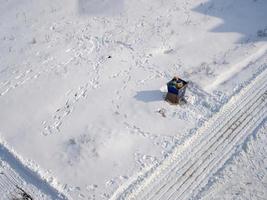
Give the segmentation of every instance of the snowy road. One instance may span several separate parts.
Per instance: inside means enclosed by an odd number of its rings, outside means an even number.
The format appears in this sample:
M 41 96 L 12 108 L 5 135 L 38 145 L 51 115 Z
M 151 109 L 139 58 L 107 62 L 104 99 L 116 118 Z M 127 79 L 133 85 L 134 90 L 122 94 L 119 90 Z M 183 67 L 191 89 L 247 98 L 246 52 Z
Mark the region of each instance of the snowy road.
M 19 176 L 18 176 L 16 172 L 7 166 L 3 166 L 3 160 L 2 162 L 0 177 L 0 190 L 1 198 L 4 199 L 18 199 L 23 198 L 31 200 L 36 199 L 34 198 L 38 195 L 38 199 L 47 199 L 40 191 L 37 195 L 38 191 L 36 188 L 31 188 L 31 190 L 29 185 L 25 185 L 22 183 L 24 183 L 23 179 Z
M 35 172 L 27 166 L 22 163 L 19 158 L 15 156 L 14 152 L 10 152 L 10 150 L 2 143 L 0 146 L 0 199 L 19 199 L 36 200 L 34 199 L 43 200 L 48 200 L 52 199 L 63 200 L 67 198 L 54 188 L 46 181 L 42 178 Z
M 136 199 L 157 200 L 164 199 L 168 200 L 181 199 L 190 199 L 199 192 L 201 188 L 207 184 L 210 177 L 223 166 L 223 165 L 231 156 L 234 152 L 236 147 L 242 143 L 267 116 L 267 72 L 266 70 L 261 74 L 239 94 L 231 99 L 221 111 L 216 115 L 202 128 L 198 132 L 195 136 L 184 144 L 182 148 L 178 147 L 171 155 L 156 168 L 145 174 L 132 184 L 122 193 L 115 198 L 119 199 Z

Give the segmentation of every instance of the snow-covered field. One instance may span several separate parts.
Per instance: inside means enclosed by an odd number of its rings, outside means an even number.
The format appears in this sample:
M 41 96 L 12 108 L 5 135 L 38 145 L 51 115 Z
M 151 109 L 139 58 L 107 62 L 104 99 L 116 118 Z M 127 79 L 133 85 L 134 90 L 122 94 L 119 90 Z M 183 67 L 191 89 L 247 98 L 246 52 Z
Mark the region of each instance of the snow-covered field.
M 34 199 L 164 199 L 265 199 L 267 194 L 266 177 L 266 127 L 267 51 L 267 2 L 263 0 L 238 0 L 234 1 L 218 0 L 145 0 L 132 1 L 128 0 L 23 0 L 3 0 L 0 5 L 0 191 L 0 199 L 9 199 L 22 196 L 24 191 Z M 190 82 L 186 94 L 187 104 L 180 106 L 171 105 L 164 101 L 166 90 L 166 84 L 175 74 Z

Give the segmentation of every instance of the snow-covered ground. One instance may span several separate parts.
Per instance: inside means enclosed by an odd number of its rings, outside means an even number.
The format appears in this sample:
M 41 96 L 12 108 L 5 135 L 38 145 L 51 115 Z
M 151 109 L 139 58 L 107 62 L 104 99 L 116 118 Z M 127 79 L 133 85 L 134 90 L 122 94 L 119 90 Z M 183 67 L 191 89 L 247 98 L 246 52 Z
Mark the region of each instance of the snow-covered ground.
M 8 184 L 8 191 L 18 190 L 16 183 L 35 198 L 54 199 L 107 199 L 121 197 L 132 189 L 131 185 L 140 177 L 144 178 L 146 173 L 172 158 L 174 151 L 178 151 L 199 132 L 199 128 L 212 121 L 215 114 L 220 116 L 221 110 L 228 105 L 244 91 L 266 73 L 267 65 L 267 2 L 263 0 L 238 0 L 234 1 L 216 0 L 145 0 L 132 1 L 128 0 L 62 0 L 3 0 L 0 5 L 0 132 L 1 139 L 0 150 L 1 169 L 7 178 L 0 179 L 9 183 L 12 177 L 17 177 L 15 183 Z M 237 185 L 234 189 L 231 185 L 238 183 L 239 172 L 232 169 L 242 168 L 245 174 L 245 166 L 248 161 L 243 156 L 254 156 L 252 148 L 262 149 L 265 128 L 253 127 L 245 136 L 258 135 L 256 141 L 244 142 L 252 147 L 242 151 L 241 156 L 234 155 L 233 160 L 226 162 L 214 177 L 220 178 L 209 181 L 196 197 L 204 198 L 223 194 L 227 198 L 243 186 Z M 166 90 L 165 85 L 175 74 L 190 82 L 186 93 L 187 105 L 173 106 L 164 101 Z M 258 188 L 259 195 L 255 197 L 252 190 L 245 194 L 245 198 L 264 198 L 265 182 L 262 178 L 262 187 Z M 255 162 L 261 162 L 262 154 L 255 154 Z M 256 94 L 264 93 L 265 87 Z M 253 174 L 263 173 L 260 169 Z
M 266 148 L 267 144 L 267 124 L 265 120 L 239 149 L 232 158 L 228 160 L 223 168 L 219 170 L 217 174 L 203 190 L 199 195 L 200 199 L 266 199 L 267 193 L 267 160 L 266 156 L 267 150 Z
M 190 138 L 183 145 L 175 147 L 170 155 L 158 165 L 149 170 L 134 181 L 121 193 L 115 195 L 115 198 L 122 199 L 166 199 L 170 200 L 179 199 L 187 199 L 199 193 L 202 187 L 208 184 L 208 181 L 232 155 L 235 151 L 237 146 L 243 143 L 250 133 L 252 133 L 267 116 L 266 104 L 267 94 L 267 69 L 257 77 L 257 78 L 238 94 L 231 98 L 231 100 L 215 115 Z

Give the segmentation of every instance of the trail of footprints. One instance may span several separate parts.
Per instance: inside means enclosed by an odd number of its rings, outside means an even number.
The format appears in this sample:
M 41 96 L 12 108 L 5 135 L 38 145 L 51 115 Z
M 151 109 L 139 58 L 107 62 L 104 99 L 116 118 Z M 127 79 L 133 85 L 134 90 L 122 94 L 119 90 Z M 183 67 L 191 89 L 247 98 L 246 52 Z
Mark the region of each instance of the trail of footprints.
M 13 90 L 22 86 L 28 82 L 35 80 L 37 80 L 40 76 L 44 74 L 55 73 L 60 70 L 64 68 L 70 63 L 76 59 L 77 57 L 73 56 L 75 57 L 72 57 L 68 60 L 64 62 L 60 62 L 59 64 L 55 64 L 56 60 L 52 57 L 50 57 L 46 59 L 42 62 L 41 67 L 36 66 L 32 67 L 33 66 L 29 67 L 20 73 L 17 69 L 11 73 L 14 74 L 10 79 L 5 81 L 1 82 L 0 87 L 0 97 L 5 95 L 12 90 Z
M 60 129 L 63 123 L 65 118 L 70 115 L 75 107 L 75 106 L 81 99 L 85 99 L 89 90 L 93 90 L 99 87 L 99 72 L 101 63 L 105 61 L 103 60 L 102 60 L 94 66 L 94 69 L 95 77 L 90 80 L 86 83 L 78 88 L 77 90 L 71 91 L 68 95 L 69 97 L 65 103 L 62 107 L 58 108 L 51 119 L 47 121 L 43 121 L 43 123 L 44 129 L 43 134 L 47 136 L 48 135 L 61 132 L 60 131 Z

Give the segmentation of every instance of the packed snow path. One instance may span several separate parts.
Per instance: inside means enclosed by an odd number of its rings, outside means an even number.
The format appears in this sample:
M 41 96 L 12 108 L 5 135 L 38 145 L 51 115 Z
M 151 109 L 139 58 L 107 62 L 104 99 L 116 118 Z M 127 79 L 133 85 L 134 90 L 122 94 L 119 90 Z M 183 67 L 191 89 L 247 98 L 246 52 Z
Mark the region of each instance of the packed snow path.
M 4 144 L 0 144 L 0 199 L 7 200 L 11 199 L 40 200 L 48 200 L 52 199 L 63 200 L 67 198 L 55 189 L 47 182 L 40 177 L 31 169 L 22 163 L 20 161 L 17 157 L 4 146 Z
M 8 167 L 1 167 L 0 178 L 0 189 L 1 199 L 23 199 L 32 200 L 37 196 L 36 194 L 36 190 L 32 188 L 30 189 L 31 188 L 24 189 L 25 185 L 23 184 L 23 180 L 11 169 Z M 38 199 L 45 199 L 43 194 L 39 195 L 38 194 Z
M 116 197 L 118 199 L 168 200 L 181 199 L 190 199 L 199 192 L 201 188 L 207 184 L 209 179 L 231 156 L 234 152 L 236 147 L 241 144 L 244 140 L 267 116 L 267 70 L 265 70 L 246 88 L 242 90 L 240 94 L 232 98 L 230 102 L 202 128 L 188 141 L 181 147 L 176 148 L 172 154 L 156 168 L 145 174 L 139 177 L 137 181 L 131 184 L 126 190 Z

